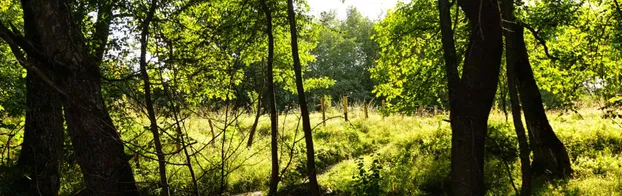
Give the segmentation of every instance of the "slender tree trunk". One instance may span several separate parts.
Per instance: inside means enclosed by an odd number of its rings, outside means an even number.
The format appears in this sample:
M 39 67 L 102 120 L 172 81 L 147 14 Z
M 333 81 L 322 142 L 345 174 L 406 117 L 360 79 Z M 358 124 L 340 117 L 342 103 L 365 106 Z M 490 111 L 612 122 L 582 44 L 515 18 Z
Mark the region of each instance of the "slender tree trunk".
M 449 11 L 450 5 L 447 0 L 440 0 L 439 5 L 443 46 L 444 48 L 450 98 L 452 137 L 451 184 L 453 195 L 484 195 L 484 146 L 487 129 L 488 115 L 493 104 L 498 82 L 499 72 L 501 61 L 502 41 L 500 21 L 498 6 L 496 1 L 480 1 L 476 2 L 464 0 L 458 1 L 470 22 L 471 32 L 470 41 L 467 51 L 461 79 L 457 77 L 457 64 Z
M 303 85 L 303 81 L 301 68 L 301 64 L 298 51 L 297 29 L 296 24 L 295 13 L 293 5 L 293 0 L 288 0 L 288 17 L 290 29 L 291 37 L 292 56 L 293 58 L 294 70 L 296 78 L 297 94 L 298 92 L 299 103 L 301 110 L 301 115 L 303 123 L 303 129 L 305 140 L 306 146 L 307 166 L 310 190 L 312 196 L 320 196 L 320 189 L 317 181 L 316 174 L 314 149 L 308 109 Z
M 250 148 L 252 145 L 255 133 L 258 126 L 259 120 L 259 119 L 261 115 L 262 102 L 261 101 L 262 97 L 261 93 L 260 93 L 257 99 L 257 107 L 256 114 L 253 125 L 252 126 L 249 134 L 249 138 L 247 143 L 247 147 Z
M 502 3 L 502 12 L 503 17 L 506 22 L 504 24 L 506 28 L 504 32 L 506 48 L 506 73 L 508 80 L 508 87 L 510 95 L 510 99 L 513 122 L 517 136 L 519 144 L 522 178 L 522 185 L 520 195 L 525 196 L 531 195 L 532 180 L 532 176 L 529 144 L 525 133 L 525 129 L 522 122 L 521 111 L 517 89 L 518 88 L 516 74 L 516 69 L 521 60 L 526 60 L 520 58 L 519 50 L 517 47 L 521 46 L 517 38 L 522 39 L 522 32 L 517 28 L 523 28 L 518 25 L 513 12 L 514 10 L 514 0 L 504 0 Z M 521 35 L 515 35 L 520 33 Z M 524 47 L 524 42 L 522 46 Z
M 167 180 L 166 169 L 166 162 L 162 148 L 160 137 L 159 130 L 152 100 L 151 95 L 151 86 L 149 74 L 147 72 L 146 50 L 148 45 L 148 37 L 150 24 L 153 19 L 157 5 L 157 0 L 152 0 L 152 2 L 146 17 L 144 20 L 142 25 L 141 40 L 140 70 L 143 81 L 143 86 L 145 93 L 145 103 L 150 123 L 150 130 L 153 135 L 158 162 L 160 179 L 160 186 L 162 187 L 160 195 L 165 196 L 170 195 L 169 185 Z
M 509 62 L 509 58 L 506 56 L 508 62 L 507 66 L 508 70 L 507 72 L 508 76 L 508 85 L 510 94 L 510 98 L 512 117 L 519 144 L 519 155 L 521 164 L 522 180 L 522 185 L 520 195 L 525 196 L 531 195 L 531 175 L 532 177 L 530 154 L 529 144 L 525 133 L 525 129 L 522 123 L 521 110 L 518 97 L 516 83 L 515 81 L 516 79 L 515 75 L 510 71 L 512 67 Z
M 515 30 L 512 40 L 516 45 L 513 52 L 516 57 L 516 66 L 514 71 L 517 77 L 519 94 L 525 116 L 527 126 L 529 133 L 530 142 L 533 153 L 533 157 L 532 170 L 534 175 L 545 176 L 550 176 L 558 178 L 570 177 L 572 172 L 570 161 L 567 151 L 564 145 L 558 138 L 550 125 L 543 106 L 540 92 L 535 80 L 533 74 L 529 61 L 523 35 L 524 27 L 518 26 Z
M 41 43 L 41 48 L 44 55 L 58 63 L 54 63 L 52 67 L 60 81 L 59 86 L 63 89 L 67 96 L 62 100 L 69 133 L 73 143 L 77 161 L 81 168 L 88 191 L 93 195 L 137 195 L 137 190 L 132 171 L 120 137 L 114 126 L 106 108 L 101 92 L 100 75 L 97 64 L 92 58 L 89 53 L 80 30 L 76 25 L 67 2 L 62 0 L 22 0 L 25 20 L 33 20 Z
M 272 164 L 270 182 L 270 186 L 269 195 L 273 196 L 277 194 L 279 179 L 278 143 L 278 116 L 276 108 L 276 101 L 274 89 L 273 67 L 274 51 L 274 40 L 272 26 L 272 17 L 270 9 L 267 5 L 266 0 L 262 0 L 261 5 L 266 17 L 266 33 L 268 36 L 268 59 L 266 69 L 267 80 L 267 84 L 268 104 L 270 109 L 271 131 L 271 152 Z

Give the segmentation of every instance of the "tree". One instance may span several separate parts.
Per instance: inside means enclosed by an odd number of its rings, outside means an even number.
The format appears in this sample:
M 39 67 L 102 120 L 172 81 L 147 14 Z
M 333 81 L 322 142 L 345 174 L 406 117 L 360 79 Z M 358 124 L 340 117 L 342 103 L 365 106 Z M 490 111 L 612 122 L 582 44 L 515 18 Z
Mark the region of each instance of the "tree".
M 517 38 L 522 38 L 522 35 L 514 35 L 523 31 L 517 31 L 520 26 L 516 24 L 516 20 L 514 14 L 514 4 L 513 0 L 504 0 L 502 3 L 502 16 L 505 21 L 508 21 L 503 25 L 507 28 L 504 31 L 506 53 L 506 69 L 507 83 L 509 91 L 512 117 L 519 144 L 522 178 L 522 185 L 520 195 L 525 196 L 531 195 L 532 177 L 530 154 L 531 153 L 522 120 L 521 109 L 517 89 L 516 67 L 523 59 L 517 58 L 518 56 L 516 47 L 520 47 Z M 524 42 L 522 46 L 524 47 Z
M 294 71 L 296 78 L 296 84 L 298 96 L 298 102 L 300 106 L 301 114 L 303 125 L 303 129 L 306 146 L 307 168 L 307 172 L 309 180 L 309 187 L 312 196 L 320 196 L 320 189 L 316 178 L 315 159 L 314 149 L 308 109 L 306 101 L 304 85 L 303 87 L 302 71 L 300 59 L 298 52 L 298 43 L 295 14 L 293 4 L 293 0 L 288 0 L 288 9 L 287 9 L 291 38 L 291 45 Z
M 276 108 L 276 100 L 274 90 L 273 62 L 274 56 L 274 39 L 272 27 L 272 14 L 267 4 L 267 0 L 261 0 L 261 6 L 266 18 L 266 33 L 268 37 L 268 53 L 266 71 L 266 79 L 268 106 L 270 110 L 271 134 L 271 153 L 272 163 L 270 182 L 270 186 L 269 195 L 276 196 L 279 180 L 279 172 L 278 149 L 278 114 Z
M 453 195 L 484 195 L 484 145 L 487 132 L 487 126 L 488 116 L 494 100 L 498 80 L 501 61 L 502 42 L 499 10 L 496 1 L 482 1 L 478 2 L 459 0 L 458 3 L 469 20 L 471 28 L 470 43 L 467 50 L 461 78 L 458 78 L 454 49 L 453 36 L 450 20 L 449 5 L 447 1 L 439 1 L 439 7 L 441 19 L 441 28 L 446 61 L 446 71 L 448 78 L 448 86 L 450 93 L 450 119 L 452 131 L 451 184 Z
M 16 44 L 28 54 L 47 64 L 59 81 L 47 82 L 51 87 L 60 92 L 69 133 L 85 180 L 86 186 L 91 194 L 138 194 L 131 168 L 128 163 L 120 138 L 105 107 L 101 92 L 100 75 L 97 63 L 89 52 L 79 27 L 71 16 L 72 12 L 67 1 L 57 0 L 50 1 L 30 0 L 23 0 L 22 5 L 25 23 L 32 22 L 36 28 L 37 38 L 40 42 L 40 50 L 33 48 L 32 40 L 25 39 L 18 34 L 11 32 L 2 24 L 2 33 L 9 38 L 4 41 Z
M 363 101 L 372 99 L 373 82 L 370 76 L 369 69 L 373 67 L 376 59 L 376 54 L 377 44 L 370 39 L 375 33 L 373 21 L 361 15 L 356 8 L 350 7 L 347 11 L 347 18 L 344 20 L 337 20 L 335 12 L 326 12 L 321 14 L 316 28 L 321 29 L 318 36 L 318 46 L 311 52 L 317 59 L 309 65 L 309 71 L 306 73 L 311 77 L 327 77 L 336 81 L 334 85 L 327 89 L 323 90 L 319 90 L 320 93 L 329 95 L 335 99 L 346 94 L 350 100 L 357 101 Z
M 157 124 L 156 116 L 151 96 L 151 84 L 149 75 L 147 71 L 147 62 L 146 58 L 147 53 L 148 39 L 150 23 L 152 22 L 157 6 L 157 0 L 152 0 L 148 11 L 147 16 L 142 22 L 142 29 L 140 41 L 141 42 L 140 57 L 140 70 L 141 76 L 143 80 L 143 86 L 145 93 L 145 106 L 147 110 L 150 123 L 150 130 L 152 133 L 154 140 L 156 155 L 158 160 L 160 179 L 160 186 L 162 187 L 161 194 L 162 196 L 166 196 L 170 195 L 170 190 L 167 178 L 166 171 L 166 162 L 162 148 L 161 140 L 160 139 L 159 128 Z

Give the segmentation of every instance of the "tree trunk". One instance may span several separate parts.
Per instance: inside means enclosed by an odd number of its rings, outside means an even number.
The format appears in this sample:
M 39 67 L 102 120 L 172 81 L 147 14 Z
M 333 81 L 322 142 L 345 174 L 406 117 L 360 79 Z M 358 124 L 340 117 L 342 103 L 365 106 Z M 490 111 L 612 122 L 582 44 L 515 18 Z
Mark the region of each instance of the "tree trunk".
M 513 121 L 519 144 L 519 155 L 521 163 L 522 181 L 522 185 L 520 195 L 525 196 L 531 195 L 532 180 L 532 176 L 530 154 L 529 144 L 525 133 L 525 129 L 522 122 L 521 111 L 517 89 L 516 66 L 521 63 L 517 51 L 517 46 L 520 46 L 516 39 L 516 33 L 522 33 L 522 31 L 517 31 L 518 26 L 513 12 L 514 10 L 514 4 L 513 0 L 503 0 L 502 5 L 503 19 L 508 22 L 504 23 L 506 29 L 504 32 L 506 47 L 506 74 L 508 78 L 508 87 L 510 95 L 511 110 Z
M 96 62 L 92 60 L 80 31 L 75 24 L 71 15 L 71 11 L 66 1 L 58 0 L 22 0 L 25 20 L 33 20 L 41 43 L 42 53 L 50 59 L 54 60 L 53 69 L 60 80 L 59 85 L 67 95 L 63 99 L 64 108 L 69 134 L 72 140 L 77 161 L 83 173 L 85 182 L 91 195 L 134 195 L 138 193 L 131 168 L 128 162 L 128 156 L 124 152 L 124 147 L 108 113 L 101 93 L 100 74 Z
M 279 179 L 278 143 L 278 116 L 276 108 L 276 101 L 274 89 L 273 67 L 274 51 L 274 41 L 272 25 L 272 17 L 271 12 L 266 2 L 268 0 L 262 0 L 261 5 L 266 17 L 266 33 L 268 36 L 268 59 L 266 69 L 267 80 L 267 84 L 268 104 L 270 109 L 271 131 L 271 153 L 272 163 L 269 194 L 267 195 L 273 196 L 277 194 Z
M 26 195 L 54 194 L 58 193 L 60 186 L 60 166 L 63 149 L 63 139 L 64 133 L 61 100 L 59 94 L 29 70 L 27 77 L 27 107 L 24 140 L 22 144 L 22 150 L 19 156 L 18 165 L 24 176 L 29 176 L 30 180 L 22 179 L 24 183 L 18 185 L 23 188 L 27 188 Z M 28 63 L 37 63 L 37 61 L 30 59 Z M 39 64 L 35 66 L 43 67 Z
M 525 116 L 527 127 L 529 131 L 529 137 L 532 151 L 533 151 L 533 159 L 532 168 L 534 175 L 543 176 L 550 176 L 558 178 L 570 177 L 572 172 L 570 161 L 567 151 L 562 142 L 558 139 L 549 123 L 543 106 L 540 92 L 535 80 L 533 74 L 529 61 L 523 35 L 524 27 L 518 24 L 511 42 L 516 43 L 513 53 L 516 55 L 516 66 L 514 71 L 517 77 L 519 94 Z
M 458 78 L 454 44 L 449 11 L 450 4 L 445 0 L 440 0 L 439 5 L 444 52 L 447 65 L 446 68 L 450 98 L 452 137 L 451 182 L 451 188 L 454 195 L 484 195 L 484 146 L 487 129 L 488 115 L 493 104 L 498 82 L 499 72 L 501 62 L 502 42 L 500 20 L 498 6 L 496 1 L 482 1 L 476 2 L 464 0 L 458 1 L 470 22 L 471 31 L 470 40 L 463 68 L 462 78 Z
M 147 16 L 144 20 L 142 26 L 141 38 L 140 65 L 140 70 L 143 81 L 143 86 L 145 93 L 145 103 L 150 123 L 150 130 L 152 133 L 154 140 L 155 148 L 158 161 L 158 166 L 160 178 L 160 186 L 162 187 L 160 195 L 165 196 L 171 195 L 170 194 L 169 186 L 166 173 L 166 162 L 162 148 L 157 120 L 151 96 L 151 87 L 150 78 L 147 69 L 146 52 L 147 52 L 149 28 L 151 22 L 154 16 L 157 4 L 157 0 L 152 0 Z
M 63 139 L 64 133 L 61 98 L 58 91 L 51 87 L 51 71 L 48 66 L 35 59 L 29 54 L 27 59 L 18 46 L 7 37 L 9 35 L 3 35 L 3 37 L 9 44 L 15 57 L 23 67 L 29 68 L 38 67 L 39 74 L 28 68 L 26 80 L 26 89 L 27 93 L 26 102 L 27 106 L 24 137 L 20 154 L 18 160 L 17 168 L 21 171 L 20 176 L 15 179 L 15 186 L 21 187 L 17 190 L 20 194 L 31 195 L 39 195 L 42 193 L 50 193 L 57 194 L 60 187 L 60 165 L 63 149 Z M 38 46 L 39 42 L 33 20 L 24 20 L 25 37 Z M 40 77 L 38 74 L 44 75 L 48 81 Z
M 294 7 L 293 6 L 293 0 L 288 0 L 288 17 L 290 29 L 291 37 L 291 41 L 292 53 L 294 69 L 296 80 L 297 91 L 299 100 L 299 104 L 301 109 L 301 115 L 303 123 L 303 130 L 305 139 L 306 147 L 307 165 L 307 169 L 309 181 L 309 186 L 311 195 L 316 196 L 320 196 L 320 189 L 317 180 L 316 176 L 316 172 L 314 156 L 314 149 L 308 109 L 303 85 L 303 81 L 301 68 L 301 64 L 298 51 L 297 31 Z

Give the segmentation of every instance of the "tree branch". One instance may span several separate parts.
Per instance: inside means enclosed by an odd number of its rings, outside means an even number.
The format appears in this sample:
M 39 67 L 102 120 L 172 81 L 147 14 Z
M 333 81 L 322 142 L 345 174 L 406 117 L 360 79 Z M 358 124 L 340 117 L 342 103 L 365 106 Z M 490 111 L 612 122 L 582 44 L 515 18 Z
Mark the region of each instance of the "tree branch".
M 548 48 L 546 44 L 546 42 L 543 38 L 539 36 L 537 30 L 525 23 L 522 23 L 521 21 L 520 25 L 524 27 L 530 31 L 534 37 L 539 43 L 539 44 L 543 46 L 545 53 L 547 57 L 553 60 L 560 60 L 558 57 L 551 55 Z
M 12 52 L 19 63 L 22 67 L 33 72 L 46 83 L 51 87 L 60 93 L 62 96 L 67 97 L 67 94 L 63 91 L 44 73 L 40 69 L 35 66 L 33 66 L 26 61 L 25 55 L 21 51 L 18 43 L 20 42 L 23 44 L 29 43 L 22 37 L 15 34 L 7 28 L 4 24 L 0 23 L 0 36 L 9 46 Z M 13 28 L 14 31 L 17 31 L 16 28 Z M 33 47 L 29 49 L 35 49 Z M 42 61 L 45 62 L 47 61 Z

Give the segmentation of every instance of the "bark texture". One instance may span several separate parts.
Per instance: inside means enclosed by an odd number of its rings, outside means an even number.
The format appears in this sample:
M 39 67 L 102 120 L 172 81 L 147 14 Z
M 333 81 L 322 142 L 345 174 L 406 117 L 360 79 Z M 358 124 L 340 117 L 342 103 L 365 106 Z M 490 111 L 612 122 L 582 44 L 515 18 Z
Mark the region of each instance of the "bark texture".
M 320 189 L 317 181 L 314 154 L 314 149 L 308 109 L 303 85 L 303 81 L 301 68 L 301 64 L 298 51 L 297 30 L 293 0 L 288 0 L 288 10 L 287 10 L 290 29 L 293 63 L 296 80 L 297 91 L 301 113 L 304 134 L 306 146 L 307 165 L 307 173 L 309 180 L 309 186 L 311 195 L 316 196 L 320 196 Z
M 105 106 L 101 92 L 100 75 L 97 63 L 89 54 L 84 38 L 76 25 L 67 2 L 62 0 L 22 0 L 25 20 L 33 20 L 37 35 L 40 40 L 42 54 L 53 61 L 52 69 L 59 80 L 58 85 L 67 94 L 62 100 L 69 134 L 73 143 L 77 161 L 82 171 L 89 194 L 94 195 L 133 195 L 138 193 L 131 168 L 128 162 L 129 156 L 125 155 L 123 145 Z
M 489 1 L 457 0 L 469 20 L 471 33 L 462 73 L 462 77 L 458 78 L 457 64 L 449 11 L 450 5 L 447 0 L 440 0 L 439 5 L 442 37 L 450 97 L 452 137 L 451 182 L 451 190 L 454 195 L 484 195 L 484 147 L 487 130 L 488 115 L 493 104 L 498 82 L 499 71 L 501 62 L 502 44 L 502 35 L 500 23 L 500 15 L 496 1 Z
M 24 139 L 18 161 L 18 168 L 22 171 L 24 176 L 28 176 L 30 180 L 26 179 L 22 179 L 19 186 L 27 189 L 24 193 L 28 195 L 57 194 L 60 187 L 60 164 L 62 159 L 63 147 L 63 139 L 64 133 L 61 100 L 59 94 L 34 74 L 29 72 L 27 76 L 27 106 Z M 34 60 L 28 60 L 29 63 L 38 63 Z M 45 67 L 38 64 L 37 67 Z
M 22 148 L 18 160 L 18 168 L 21 173 L 14 183 L 21 189 L 17 190 L 20 194 L 31 195 L 52 194 L 57 194 L 60 187 L 60 164 L 62 159 L 64 130 L 63 125 L 62 107 L 61 100 L 59 93 L 33 71 L 28 69 L 26 80 L 27 104 L 26 118 Z M 38 61 L 30 56 L 26 58 L 17 45 L 10 44 L 13 52 L 16 58 L 24 67 L 38 67 L 39 74 L 45 75 L 49 82 L 52 73 L 49 66 Z M 38 45 L 39 41 L 34 24 L 31 20 L 25 20 L 25 38 L 29 39 L 33 44 Z

